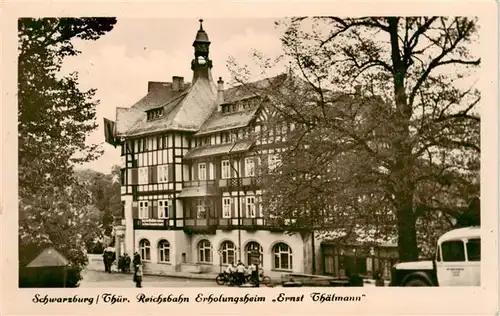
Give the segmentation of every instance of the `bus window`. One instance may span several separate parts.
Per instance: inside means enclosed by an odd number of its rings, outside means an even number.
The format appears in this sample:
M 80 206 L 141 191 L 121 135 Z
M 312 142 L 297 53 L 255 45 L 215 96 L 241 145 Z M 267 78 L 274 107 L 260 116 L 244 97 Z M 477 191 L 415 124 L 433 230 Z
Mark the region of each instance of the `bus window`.
M 441 253 L 439 245 L 436 245 L 436 251 L 435 255 L 436 261 L 440 262 L 441 260 Z
M 442 260 L 445 262 L 458 262 L 465 261 L 465 254 L 464 245 L 463 241 L 455 240 L 451 240 L 453 241 L 448 241 L 444 242 L 441 244 L 442 254 Z
M 481 243 L 480 239 L 469 239 L 466 244 L 468 261 L 480 261 L 481 255 Z

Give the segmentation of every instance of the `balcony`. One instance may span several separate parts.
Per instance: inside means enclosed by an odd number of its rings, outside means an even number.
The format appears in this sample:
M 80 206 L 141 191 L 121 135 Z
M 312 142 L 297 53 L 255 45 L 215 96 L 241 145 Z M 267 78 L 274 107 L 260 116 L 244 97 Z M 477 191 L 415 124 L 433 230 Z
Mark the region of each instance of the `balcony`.
M 243 189 L 247 189 L 254 190 L 258 188 L 262 183 L 262 179 L 257 177 L 244 177 L 240 178 L 219 179 L 219 188 L 223 189 L 224 190 L 232 190 L 240 188 Z
M 284 225 L 282 220 L 271 219 L 262 217 L 253 218 L 249 218 L 242 217 L 240 220 L 240 225 L 238 225 L 238 218 L 228 218 L 218 219 L 218 229 L 229 230 L 238 229 L 239 226 L 242 229 L 251 231 L 260 229 L 283 230 Z
M 194 197 L 213 196 L 217 194 L 217 189 L 215 185 L 215 180 L 195 180 L 191 181 L 183 181 L 183 188 L 181 192 L 179 197 Z
M 215 226 L 218 224 L 217 219 L 210 218 L 208 219 L 185 219 L 184 221 L 184 225 L 187 226 L 200 227 Z
M 211 186 L 215 186 L 215 180 L 194 180 L 190 181 L 184 181 L 183 183 L 183 187 L 187 188 L 188 187 L 192 187 Z
M 184 231 L 189 234 L 197 233 L 200 234 L 215 234 L 217 228 L 218 220 L 216 219 L 211 218 L 207 219 L 189 219 L 189 218 L 184 220 Z

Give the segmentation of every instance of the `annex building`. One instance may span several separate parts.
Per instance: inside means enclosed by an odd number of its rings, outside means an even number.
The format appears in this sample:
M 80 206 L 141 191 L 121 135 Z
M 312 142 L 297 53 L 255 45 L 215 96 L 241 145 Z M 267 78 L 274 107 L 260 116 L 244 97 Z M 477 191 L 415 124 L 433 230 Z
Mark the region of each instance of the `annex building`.
M 124 212 L 123 229 L 117 236 L 116 249 L 121 254 L 139 252 L 143 260 L 145 272 L 158 274 L 179 271 L 218 272 L 221 266 L 240 260 L 246 264 L 250 264 L 252 253 L 260 252 L 260 263 L 266 275 L 276 277 L 283 273 L 311 273 L 313 264 L 319 267 L 321 263 L 321 244 L 312 242 L 310 235 L 285 233 L 282 222 L 270 217 L 261 203 L 262 184 L 255 172 L 263 164 L 272 169 L 279 161 L 276 152 L 280 150 L 280 142 L 289 127 L 277 129 L 274 133 L 263 133 L 268 114 L 262 96 L 256 95 L 251 87 L 265 87 L 288 78 L 284 75 L 226 89 L 222 77 L 214 82 L 210 57 L 210 41 L 201 23 L 193 43 L 194 55 L 191 63 L 192 79 L 189 83 L 174 75 L 171 82 L 149 82 L 147 94 L 129 108 L 117 108 L 116 122 L 108 122 L 107 129 L 111 127 L 115 145 L 121 146 L 121 193 Z M 338 259 L 332 258 L 327 265 L 338 272 Z M 264 135 L 258 139 L 249 135 Z

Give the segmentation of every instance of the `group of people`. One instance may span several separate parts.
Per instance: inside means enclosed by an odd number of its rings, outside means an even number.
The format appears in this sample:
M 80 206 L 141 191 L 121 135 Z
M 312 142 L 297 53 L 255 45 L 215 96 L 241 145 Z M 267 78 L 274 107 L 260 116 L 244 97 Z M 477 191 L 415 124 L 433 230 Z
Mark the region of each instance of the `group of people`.
M 232 262 L 229 263 L 225 271 L 233 281 L 232 283 L 236 285 L 242 285 L 250 281 L 259 286 L 259 273 L 257 265 L 253 264 L 249 265 L 248 267 L 244 265 L 240 260 L 235 267 Z
M 107 272 L 111 273 L 111 268 L 113 263 L 116 259 L 116 255 L 114 249 L 110 249 L 109 247 L 105 249 L 103 253 L 103 260 L 105 268 L 105 272 Z
M 125 253 L 122 257 L 121 255 L 118 261 L 118 268 L 121 272 L 125 273 L 130 272 L 130 269 L 131 259 L 127 253 Z
M 136 287 L 142 287 L 142 282 L 143 270 L 142 266 L 141 257 L 139 253 L 135 251 L 132 263 L 134 270 L 133 280 L 136 284 Z M 113 263 L 116 259 L 116 255 L 113 249 L 106 248 L 103 253 L 103 259 L 105 268 L 105 272 L 111 273 L 111 268 Z M 130 272 L 131 257 L 126 253 L 118 259 L 118 269 L 125 273 Z

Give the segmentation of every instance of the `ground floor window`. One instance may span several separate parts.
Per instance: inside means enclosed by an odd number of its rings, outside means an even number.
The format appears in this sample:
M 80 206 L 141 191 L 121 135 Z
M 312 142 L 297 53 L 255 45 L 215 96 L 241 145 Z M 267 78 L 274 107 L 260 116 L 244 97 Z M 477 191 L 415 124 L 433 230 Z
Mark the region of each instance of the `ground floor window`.
M 263 266 L 263 248 L 259 243 L 255 242 L 251 242 L 247 244 L 245 251 L 247 255 L 247 265 L 248 265 L 252 264 L 252 252 L 255 251 L 259 251 L 260 255 L 260 261 L 259 265 L 262 266 Z
M 142 239 L 139 244 L 141 259 L 144 260 L 148 261 L 151 260 L 150 245 L 150 244 L 149 240 L 145 239 Z
M 292 268 L 292 251 L 291 249 L 287 244 L 283 243 L 278 243 L 273 247 L 274 259 L 274 268 L 276 269 L 280 269 L 291 270 Z
M 202 263 L 210 263 L 212 262 L 211 255 L 211 245 L 209 241 L 207 240 L 203 240 L 198 243 L 198 261 Z
M 221 246 L 222 264 L 227 264 L 232 263 L 230 264 L 235 264 L 235 246 L 233 242 L 229 241 L 225 241 Z
M 170 262 L 170 243 L 166 240 L 161 240 L 158 244 L 158 261 L 163 263 L 167 263 Z

